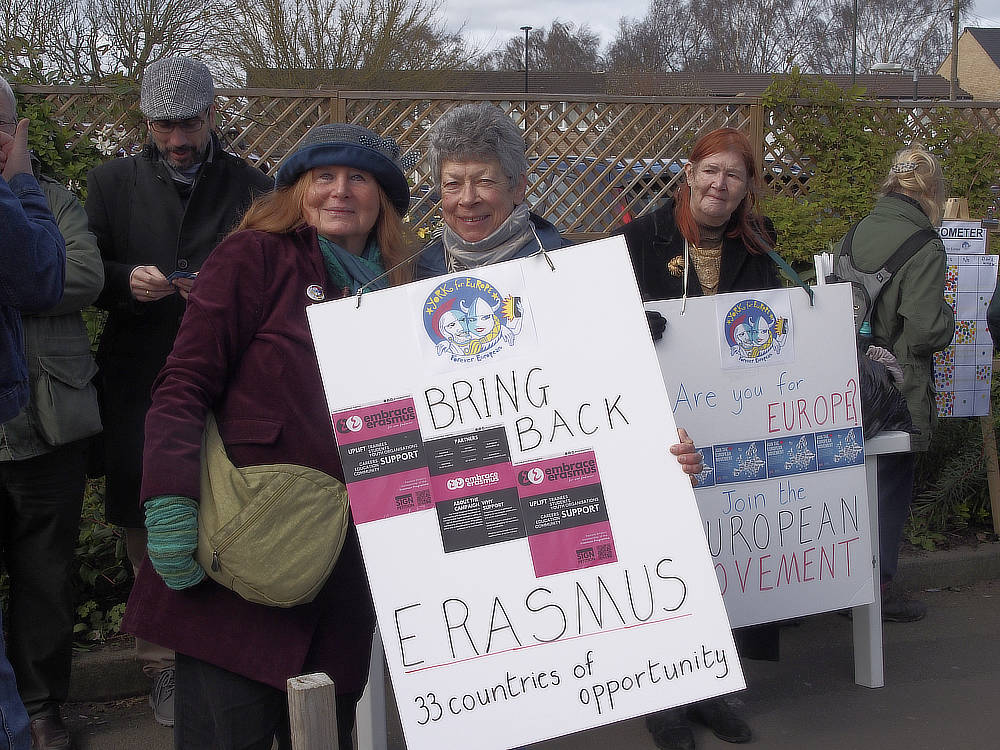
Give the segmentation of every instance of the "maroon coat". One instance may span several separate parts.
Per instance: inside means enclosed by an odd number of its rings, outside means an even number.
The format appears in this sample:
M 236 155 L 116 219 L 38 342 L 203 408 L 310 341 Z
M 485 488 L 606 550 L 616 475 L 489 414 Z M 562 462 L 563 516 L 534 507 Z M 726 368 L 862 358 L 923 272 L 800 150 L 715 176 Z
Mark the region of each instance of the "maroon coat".
M 311 301 L 305 290 L 317 284 L 333 299 L 341 292 L 329 287 L 314 228 L 306 228 L 287 235 L 245 231 L 223 241 L 204 264 L 189 300 L 174 347 L 155 384 L 153 402 L 146 421 L 142 499 L 171 494 L 198 498 L 200 493 L 200 447 L 206 412 L 213 409 L 230 457 L 237 466 L 295 462 L 344 479 L 305 312 Z M 286 678 L 310 671 L 327 671 L 341 693 L 359 690 L 365 685 L 375 616 L 353 524 L 336 567 L 323 590 L 312 603 L 285 609 L 252 604 L 210 580 L 184 591 L 170 591 L 146 560 L 142 565 L 129 600 L 123 629 L 142 638 L 283 690 Z

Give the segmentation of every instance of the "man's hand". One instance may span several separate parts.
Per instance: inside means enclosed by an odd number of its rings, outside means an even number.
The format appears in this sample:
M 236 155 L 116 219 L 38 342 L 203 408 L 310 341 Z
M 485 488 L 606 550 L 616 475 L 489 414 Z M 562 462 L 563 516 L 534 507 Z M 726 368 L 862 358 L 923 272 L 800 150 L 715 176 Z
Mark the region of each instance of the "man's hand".
M 137 266 L 131 273 L 129 278 L 131 293 L 138 302 L 152 302 L 174 294 L 177 290 L 156 266 L 148 265 L 146 266 Z
M 0 131 L 0 170 L 4 179 L 9 182 L 16 174 L 32 174 L 29 152 L 27 144 L 27 135 L 29 123 L 29 119 L 21 119 L 18 123 L 13 137 Z
M 183 299 L 186 300 L 192 289 L 195 279 L 193 278 L 179 277 L 174 279 L 171 283 L 177 290 Z

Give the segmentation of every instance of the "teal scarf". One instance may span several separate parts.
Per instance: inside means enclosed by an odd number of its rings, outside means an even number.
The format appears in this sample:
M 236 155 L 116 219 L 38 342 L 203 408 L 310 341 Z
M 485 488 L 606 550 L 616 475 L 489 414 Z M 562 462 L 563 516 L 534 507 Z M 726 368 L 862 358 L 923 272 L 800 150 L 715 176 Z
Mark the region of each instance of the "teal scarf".
M 374 238 L 370 239 L 365 249 L 360 256 L 354 255 L 322 235 L 318 235 L 319 245 L 330 281 L 339 289 L 345 289 L 355 295 L 362 286 L 368 290 L 386 289 L 388 283 L 379 248 Z

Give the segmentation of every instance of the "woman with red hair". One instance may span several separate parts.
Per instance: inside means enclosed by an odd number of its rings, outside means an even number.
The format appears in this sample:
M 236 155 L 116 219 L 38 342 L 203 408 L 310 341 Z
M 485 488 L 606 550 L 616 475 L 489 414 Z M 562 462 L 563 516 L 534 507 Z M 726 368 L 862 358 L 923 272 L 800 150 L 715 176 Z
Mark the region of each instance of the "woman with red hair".
M 770 220 L 756 212 L 756 199 L 762 187 L 760 171 L 749 140 L 740 130 L 720 127 L 698 139 L 684 168 L 684 179 L 674 196 L 658 209 L 622 227 L 644 301 L 778 288 L 780 284 L 777 269 L 771 255 L 777 235 Z M 741 744 L 752 739 L 752 731 L 723 698 L 716 698 L 646 716 L 646 722 L 656 744 L 662 750 L 692 750 L 695 745 L 690 719 L 709 727 L 720 739 Z M 767 624 L 734 630 L 740 655 L 750 658 L 776 660 L 778 655 L 778 626 Z
M 705 135 L 697 141 L 684 168 L 684 180 L 672 199 L 655 211 L 631 222 L 622 228 L 644 300 L 655 300 L 779 287 L 777 268 L 767 253 L 773 248 L 776 235 L 771 221 L 756 212 L 756 201 L 762 186 L 760 173 L 750 142 L 741 131 L 731 128 L 720 128 Z

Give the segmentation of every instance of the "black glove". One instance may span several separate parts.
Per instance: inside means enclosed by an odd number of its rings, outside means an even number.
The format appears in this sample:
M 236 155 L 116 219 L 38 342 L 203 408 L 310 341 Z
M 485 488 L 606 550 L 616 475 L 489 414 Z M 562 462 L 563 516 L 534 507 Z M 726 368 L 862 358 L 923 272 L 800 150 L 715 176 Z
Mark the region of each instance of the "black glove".
M 645 310 L 651 337 L 653 341 L 658 341 L 662 339 L 665 330 L 667 326 L 667 321 L 660 312 Z

